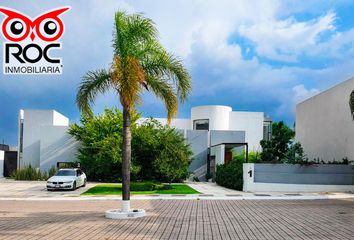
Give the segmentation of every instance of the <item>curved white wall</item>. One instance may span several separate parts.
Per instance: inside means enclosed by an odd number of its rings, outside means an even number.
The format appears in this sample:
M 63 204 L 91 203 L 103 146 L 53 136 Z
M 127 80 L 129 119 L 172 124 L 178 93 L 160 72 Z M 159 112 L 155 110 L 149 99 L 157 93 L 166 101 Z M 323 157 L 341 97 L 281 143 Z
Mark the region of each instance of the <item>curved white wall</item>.
M 202 106 L 194 107 L 191 110 L 191 115 L 192 125 L 194 122 L 194 120 L 203 119 L 209 119 L 209 130 L 229 130 L 229 116 L 231 111 L 232 113 L 232 108 L 227 106 L 215 105 L 210 105 L 206 106 Z

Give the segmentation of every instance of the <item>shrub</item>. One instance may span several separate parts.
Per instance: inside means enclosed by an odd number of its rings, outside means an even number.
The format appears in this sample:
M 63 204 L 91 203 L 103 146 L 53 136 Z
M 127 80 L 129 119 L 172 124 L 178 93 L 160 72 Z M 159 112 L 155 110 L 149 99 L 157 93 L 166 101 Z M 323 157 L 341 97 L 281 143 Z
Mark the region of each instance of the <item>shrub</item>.
M 225 187 L 242 191 L 243 185 L 243 161 L 232 160 L 229 164 L 225 165 L 225 164 L 218 165 L 217 168 L 216 173 L 216 177 L 215 179 L 217 184 L 218 184 Z
M 16 169 L 16 170 L 12 172 L 11 177 L 12 178 L 16 180 L 27 180 L 34 181 L 47 180 L 48 178 L 48 176 L 46 172 L 42 172 L 38 169 L 34 168 L 30 165 L 20 169 Z
M 55 175 L 58 170 L 57 168 L 53 167 L 51 167 L 48 172 L 48 178 L 49 178 Z
M 258 152 L 254 151 L 250 151 L 248 154 L 248 163 L 257 163 L 261 161 L 261 154 Z M 245 151 L 241 151 L 243 152 L 233 152 L 233 160 L 234 160 L 242 162 L 246 163 L 246 158 Z
M 188 168 L 190 163 L 190 159 L 192 155 L 189 145 L 186 144 L 183 135 L 178 131 L 176 129 L 161 125 L 159 122 L 153 119 L 149 119 L 133 131 L 132 152 L 133 160 L 137 165 L 141 166 L 141 170 L 138 174 L 139 179 L 154 180 L 162 182 L 182 181 L 188 177 Z
M 159 129 L 159 135 L 158 133 L 160 143 L 159 148 L 158 154 L 153 164 L 156 170 L 156 174 L 155 179 L 159 181 L 166 182 L 180 182 L 188 177 L 189 173 L 188 168 L 190 164 L 190 159 L 192 155 L 189 145 L 186 144 L 183 135 L 179 132 L 172 128 L 167 127 L 163 127 Z
M 172 185 L 170 184 L 155 184 L 155 190 L 170 190 L 172 189 Z
M 155 190 L 156 186 L 154 183 L 150 182 L 132 182 L 130 186 L 130 190 L 133 191 L 151 191 Z
M 290 145 L 296 133 L 291 129 L 282 121 L 279 122 L 274 122 L 272 125 L 272 135 L 270 141 L 261 140 L 260 145 L 261 143 L 262 149 L 261 158 L 262 162 L 266 162 L 275 163 L 280 162 L 286 158 L 286 155 L 289 149 L 289 145 Z
M 132 182 L 130 186 L 130 190 L 133 191 L 146 191 L 163 190 L 167 190 L 172 189 L 172 186 L 169 184 L 163 184 L 151 182 Z
M 303 164 L 309 161 L 306 158 L 302 147 L 300 143 L 298 142 L 294 142 L 289 145 L 289 148 L 286 154 L 284 159 L 282 161 L 283 163 L 298 164 Z
M 70 125 L 69 133 L 77 139 L 81 144 L 78 155 L 78 159 L 83 170 L 87 174 L 88 180 L 94 181 L 111 182 L 119 182 L 122 178 L 121 173 L 122 165 L 121 153 L 122 143 L 122 128 L 123 118 L 122 114 L 118 108 L 113 108 L 111 109 L 105 109 L 103 114 L 91 117 L 82 116 L 80 121 L 82 125 L 74 124 Z M 133 161 L 131 165 L 132 180 L 133 178 L 134 180 L 137 169 Z M 132 129 L 134 132 L 135 122 L 138 118 L 138 114 L 132 114 Z
M 251 163 L 257 163 L 261 161 L 261 153 L 254 151 L 250 151 L 248 155 L 248 162 Z
M 140 116 L 136 114 L 132 114 L 132 152 L 131 175 L 131 180 L 153 180 L 161 182 L 165 182 L 180 181 L 186 179 L 188 175 L 188 169 L 192 153 L 182 134 L 176 130 L 167 126 L 163 126 L 155 120 L 151 119 L 146 121 L 139 126 L 135 123 Z M 122 114 L 118 108 L 106 109 L 102 115 L 91 117 L 82 117 L 81 121 L 81 125 L 74 124 L 70 126 L 69 133 L 75 137 L 81 144 L 78 156 L 82 168 L 87 175 L 89 180 L 108 182 L 121 182 L 121 169 L 122 127 L 123 119 Z

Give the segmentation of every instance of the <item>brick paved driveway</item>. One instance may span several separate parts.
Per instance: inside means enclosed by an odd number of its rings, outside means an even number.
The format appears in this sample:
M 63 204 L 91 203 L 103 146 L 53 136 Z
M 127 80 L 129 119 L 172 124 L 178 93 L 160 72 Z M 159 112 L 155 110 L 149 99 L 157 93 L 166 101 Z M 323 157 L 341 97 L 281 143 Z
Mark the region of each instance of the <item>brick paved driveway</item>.
M 288 200 L 240 200 L 139 200 L 133 201 L 133 207 L 141 207 L 147 210 L 148 216 L 140 219 L 118 220 L 108 220 L 103 217 L 104 210 L 120 206 L 119 202 L 115 201 L 19 201 L 0 201 L 0 239 L 137 239 L 354 239 L 354 199 L 349 200 L 301 200 L 296 201 Z
M 87 183 L 86 187 L 81 187 L 73 191 L 64 190 L 60 191 L 48 192 L 46 189 L 46 181 L 17 181 L 5 179 L 0 179 L 0 198 L 21 198 L 42 197 L 47 198 L 67 196 L 79 196 L 83 192 L 96 185 L 96 183 Z

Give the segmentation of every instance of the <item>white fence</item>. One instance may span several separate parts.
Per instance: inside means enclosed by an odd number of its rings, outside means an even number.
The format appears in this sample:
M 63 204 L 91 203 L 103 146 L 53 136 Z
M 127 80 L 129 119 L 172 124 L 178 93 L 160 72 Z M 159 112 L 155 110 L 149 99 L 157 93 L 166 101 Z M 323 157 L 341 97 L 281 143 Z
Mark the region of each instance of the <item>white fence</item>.
M 279 191 L 284 192 L 308 192 L 345 191 L 350 191 L 354 192 L 354 165 L 342 165 L 316 164 L 310 165 L 288 164 L 258 164 L 248 163 L 243 165 L 243 178 L 244 182 L 243 187 L 243 191 L 250 192 L 259 192 L 264 191 L 271 192 L 275 192 Z

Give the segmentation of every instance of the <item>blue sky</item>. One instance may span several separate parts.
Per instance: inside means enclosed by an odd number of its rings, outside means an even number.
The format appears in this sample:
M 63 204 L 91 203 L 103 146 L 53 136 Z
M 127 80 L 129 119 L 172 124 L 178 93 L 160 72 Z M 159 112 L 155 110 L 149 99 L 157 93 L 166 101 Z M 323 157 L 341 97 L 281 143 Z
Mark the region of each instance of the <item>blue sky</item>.
M 76 89 L 83 74 L 90 70 L 108 67 L 112 57 L 111 41 L 112 37 L 114 12 L 120 10 L 131 12 L 142 12 L 155 21 L 160 34 L 161 41 L 166 48 L 183 59 L 192 76 L 193 92 L 188 102 L 180 106 L 178 117 L 189 117 L 191 107 L 198 105 L 219 104 L 232 106 L 234 110 L 253 111 L 262 111 L 276 120 L 285 120 L 290 126 L 294 122 L 295 104 L 335 84 L 354 76 L 354 1 L 298 1 L 294 0 L 276 1 L 249 0 L 227 1 L 199 0 L 165 1 L 166 0 L 152 1 L 137 0 L 131 1 L 107 0 L 103 1 L 95 0 L 58 1 L 40 0 L 2 0 L 0 6 L 17 9 L 33 17 L 51 9 L 67 5 L 72 7 L 71 11 L 62 15 L 67 29 L 62 39 L 63 47 L 60 53 L 64 63 L 64 73 L 60 76 L 7 76 L 0 74 L 0 140 L 13 145 L 17 144 L 17 124 L 18 112 L 20 108 L 39 109 L 55 109 L 76 122 L 80 117 L 75 102 Z M 166 115 L 163 105 L 155 98 L 146 92 L 143 98 L 143 105 L 138 107 L 144 116 L 164 117 Z M 113 93 L 98 97 L 94 110 L 99 114 L 105 106 L 119 105 L 119 100 Z M 5 40 L 1 34 L 0 56 L 2 56 L 2 44 Z M 0 22 L 5 18 L 0 14 Z

